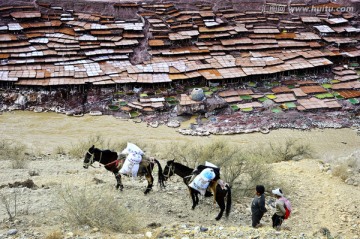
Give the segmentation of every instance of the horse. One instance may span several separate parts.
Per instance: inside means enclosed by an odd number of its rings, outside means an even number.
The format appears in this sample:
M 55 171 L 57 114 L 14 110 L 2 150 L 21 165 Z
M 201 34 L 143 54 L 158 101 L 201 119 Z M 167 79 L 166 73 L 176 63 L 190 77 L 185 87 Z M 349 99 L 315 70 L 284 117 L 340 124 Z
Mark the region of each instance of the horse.
M 199 193 L 198 191 L 188 186 L 192 178 L 193 174 L 193 169 L 181 164 L 173 161 L 175 160 L 170 160 L 169 162 L 168 160 L 164 169 L 164 175 L 165 181 L 175 174 L 183 178 L 183 181 L 187 186 L 190 192 L 193 204 L 192 209 L 194 210 L 199 201 L 198 195 Z M 217 203 L 220 208 L 220 212 L 215 219 L 219 221 L 222 217 L 225 210 L 226 219 L 229 216 L 231 208 L 231 190 L 227 183 L 224 190 L 218 183 L 214 183 L 209 186 L 213 193 L 212 195 L 209 191 L 206 191 L 205 197 L 214 195 L 214 199 Z M 225 197 L 227 198 L 226 203 L 225 202 Z
M 83 166 L 86 170 L 90 166 L 96 161 L 101 164 L 104 165 L 105 169 L 114 173 L 117 182 L 116 189 L 120 189 L 121 192 L 124 187 L 122 183 L 121 176 L 119 172 L 122 166 L 123 161 L 118 159 L 118 154 L 110 150 L 101 150 L 97 148 L 96 149 L 94 145 L 89 148 L 85 155 Z M 137 176 L 145 176 L 148 182 L 148 184 L 144 194 L 148 194 L 151 190 L 153 186 L 154 179 L 152 173 L 154 167 L 156 162 L 158 169 L 158 181 L 161 188 L 165 187 L 164 182 L 164 178 L 161 165 L 158 160 L 154 159 L 149 159 L 143 158 L 139 166 L 139 170 L 138 171 Z

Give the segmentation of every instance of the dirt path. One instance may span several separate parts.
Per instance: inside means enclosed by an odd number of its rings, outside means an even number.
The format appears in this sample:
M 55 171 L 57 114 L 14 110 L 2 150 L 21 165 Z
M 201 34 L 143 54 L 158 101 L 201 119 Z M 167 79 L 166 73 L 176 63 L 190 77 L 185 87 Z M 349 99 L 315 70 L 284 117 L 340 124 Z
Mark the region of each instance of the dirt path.
M 274 165 L 274 169 L 283 180 L 286 181 L 286 187 L 292 192 L 287 195 L 291 200 L 293 204 L 294 210 L 292 217 L 285 224 L 298 231 L 299 229 L 311 232 L 315 232 L 322 228 L 328 228 L 332 233 L 336 232 L 340 234 L 347 235 L 351 234 L 356 235 L 360 235 L 359 220 L 355 220 L 360 217 L 360 211 L 357 207 L 357 203 L 355 203 L 360 196 L 360 191 L 358 187 L 347 185 L 338 178 L 320 171 L 319 163 L 315 160 L 304 160 L 297 162 L 285 162 Z

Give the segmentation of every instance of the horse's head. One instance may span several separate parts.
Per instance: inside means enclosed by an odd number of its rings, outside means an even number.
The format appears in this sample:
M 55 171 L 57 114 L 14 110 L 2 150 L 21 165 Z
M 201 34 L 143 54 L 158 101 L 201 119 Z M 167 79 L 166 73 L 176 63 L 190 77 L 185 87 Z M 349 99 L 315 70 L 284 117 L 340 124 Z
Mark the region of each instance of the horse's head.
M 93 146 L 89 148 L 89 150 L 85 153 L 85 157 L 83 162 L 83 166 L 86 170 L 94 161 L 94 153 L 95 149 L 94 144 Z
M 175 168 L 174 161 L 175 160 L 171 160 L 167 161 L 167 162 L 163 172 L 164 178 L 165 181 L 173 175 L 174 175 Z

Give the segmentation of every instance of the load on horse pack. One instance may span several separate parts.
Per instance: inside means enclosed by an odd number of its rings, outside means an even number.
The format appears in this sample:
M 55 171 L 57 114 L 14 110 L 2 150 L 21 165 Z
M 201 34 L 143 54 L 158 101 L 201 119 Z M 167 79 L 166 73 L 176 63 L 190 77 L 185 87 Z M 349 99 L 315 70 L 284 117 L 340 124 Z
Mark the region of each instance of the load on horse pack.
M 169 160 L 164 169 L 164 178 L 165 180 L 169 179 L 172 175 L 176 174 L 181 177 L 188 188 L 193 202 L 192 209 L 194 209 L 199 202 L 198 194 L 201 194 L 198 190 L 191 187 L 190 185 L 192 180 L 200 173 L 206 168 L 211 168 L 211 166 L 199 165 L 195 170 L 179 163 L 175 162 L 175 160 Z M 212 179 L 208 185 L 208 189 L 212 192 L 214 199 L 220 208 L 220 211 L 215 219 L 220 221 L 225 210 L 226 217 L 230 215 L 232 201 L 231 198 L 231 189 L 229 185 L 222 183 L 223 187 L 218 183 L 223 181 L 220 179 L 220 173 L 219 168 L 212 168 L 213 172 L 215 173 L 215 177 Z M 211 174 L 203 176 L 206 178 L 212 178 L 214 174 L 210 173 Z M 205 196 L 211 195 L 211 193 L 205 190 Z
M 119 154 L 123 154 L 127 155 L 125 160 L 121 167 L 120 172 L 122 174 L 131 175 L 132 177 L 136 177 L 139 169 L 139 165 L 142 160 L 142 155 L 143 157 L 144 153 L 139 147 L 132 143 L 127 143 L 127 147 Z
M 90 166 L 95 162 L 97 162 L 102 165 L 104 165 L 105 169 L 106 169 L 114 174 L 117 182 L 116 187 L 118 189 L 123 190 L 124 187 L 122 183 L 120 170 L 124 162 L 118 158 L 118 154 L 116 152 L 109 150 L 101 150 L 97 148 L 96 149 L 94 145 L 89 148 L 85 155 L 83 166 L 86 170 Z M 154 159 L 150 160 L 144 158 L 140 163 L 137 172 L 137 176 L 145 176 L 148 182 L 148 184 L 144 194 L 146 194 L 150 192 L 153 186 L 154 180 L 152 173 L 154 166 L 157 165 L 158 167 L 158 181 L 161 188 L 165 187 L 164 182 L 164 177 L 162 172 L 162 168 L 158 160 Z

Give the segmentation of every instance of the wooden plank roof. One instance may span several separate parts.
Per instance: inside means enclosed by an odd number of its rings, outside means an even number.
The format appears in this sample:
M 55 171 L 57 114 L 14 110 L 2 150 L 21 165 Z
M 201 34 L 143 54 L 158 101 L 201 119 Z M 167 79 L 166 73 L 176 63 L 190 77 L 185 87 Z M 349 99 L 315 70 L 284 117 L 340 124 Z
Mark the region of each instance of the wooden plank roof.
M 309 109 L 315 109 L 324 108 L 328 108 L 328 106 L 321 100 L 314 97 L 312 97 L 308 99 L 298 99 L 297 102 L 303 107 L 308 110 Z
M 323 87 L 319 86 L 301 86 L 300 88 L 303 92 L 307 94 L 318 93 L 325 93 L 327 92 Z
M 184 94 L 182 94 L 181 93 L 180 98 L 179 104 L 182 106 L 185 106 L 194 104 L 198 104 L 201 102 L 193 101 L 188 95 Z
M 32 10 L 34 11 L 20 11 L 12 12 L 10 13 L 11 17 L 12 17 L 16 19 L 24 19 L 35 18 L 39 18 L 41 17 L 41 13 L 38 11 Z
M 342 97 L 347 98 L 355 98 L 360 97 L 360 91 L 356 90 L 339 90 L 341 91 L 337 91 Z

